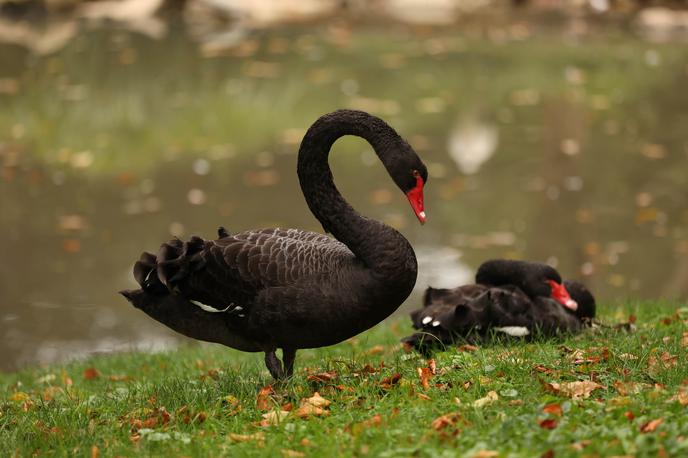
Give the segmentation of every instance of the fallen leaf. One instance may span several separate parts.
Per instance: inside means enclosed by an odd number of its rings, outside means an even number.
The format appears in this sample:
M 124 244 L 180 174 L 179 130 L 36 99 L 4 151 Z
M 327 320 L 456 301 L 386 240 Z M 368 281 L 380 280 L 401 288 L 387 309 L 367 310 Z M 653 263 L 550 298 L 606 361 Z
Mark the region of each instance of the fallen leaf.
M 679 402 L 681 406 L 688 406 L 688 391 L 682 390 L 681 390 L 677 393 L 676 398 L 678 402 Z
M 25 392 L 17 391 L 12 394 L 9 398 L 10 400 L 20 402 L 29 399 L 29 395 Z
M 555 454 L 554 450 L 553 449 L 549 449 L 540 456 L 540 458 L 554 458 Z
M 631 411 L 626 411 L 625 413 L 624 411 L 624 416 L 630 421 L 634 420 L 635 418 L 635 416 L 633 412 Z
M 640 389 L 641 385 L 637 383 L 633 382 L 622 382 L 617 380 L 613 384 L 613 386 L 616 390 L 621 396 L 627 396 L 631 394 L 636 394 L 642 390 Z
M 544 429 L 555 429 L 557 425 L 557 421 L 554 419 L 545 419 L 539 421 L 539 426 Z
M 574 399 L 583 398 L 588 398 L 593 390 L 604 388 L 603 386 L 594 382 L 588 380 L 586 381 L 579 381 L 558 383 L 556 382 L 549 383 L 541 381 L 542 385 L 546 390 L 555 394 L 566 396 Z
M 307 456 L 304 453 L 292 450 L 282 449 L 281 452 L 285 457 L 292 458 L 296 458 L 303 457 Z
M 99 454 L 99 448 L 95 445 L 94 444 L 91 448 L 91 455 L 90 453 L 91 458 L 98 458 Z
M 432 375 L 436 375 L 437 371 L 436 363 L 435 359 L 430 359 L 427 364 L 428 369 L 429 369 L 432 374 Z
M 416 393 L 416 397 L 417 397 L 422 400 L 427 401 L 431 401 L 432 399 L 428 396 L 424 394 L 420 393 Z
M 295 415 L 301 418 L 307 418 L 313 416 L 319 417 L 320 416 L 329 416 L 330 412 L 322 408 L 311 405 L 306 403 L 302 405 L 296 410 Z
M 244 435 L 240 434 L 230 433 L 229 436 L 230 439 L 235 442 L 247 442 L 252 441 L 263 442 L 265 439 L 265 433 L 261 432 L 256 432 L 258 433 Z
M 481 450 L 472 455 L 472 458 L 494 458 L 499 456 L 499 452 L 498 451 L 488 450 Z
M 256 406 L 258 410 L 263 411 L 268 411 L 271 407 L 271 396 L 275 393 L 273 388 L 271 385 L 267 385 L 260 390 L 257 396 L 256 402 Z
M 453 427 L 462 418 L 460 413 L 450 413 L 441 416 L 432 421 L 431 426 L 435 431 L 440 431 L 445 429 L 449 427 Z
M 479 348 L 478 346 L 467 344 L 466 344 L 458 347 L 458 351 L 461 352 L 472 352 L 478 350 Z
M 239 399 L 232 395 L 228 395 L 222 398 L 222 405 L 227 408 L 225 412 L 226 416 L 233 416 L 241 412 L 242 408 Z
M 385 351 L 385 347 L 381 345 L 375 345 L 366 352 L 366 354 L 370 355 L 374 355 L 383 353 Z
M 551 414 L 560 417 L 563 415 L 563 411 L 560 404 L 552 403 L 554 404 L 549 404 L 545 406 L 544 405 L 543 412 Z
M 260 423 L 261 426 L 266 426 L 277 425 L 281 423 L 289 414 L 289 412 L 278 410 L 273 410 L 262 415 L 263 420 Z
M 326 372 L 315 374 L 310 375 L 307 377 L 307 381 L 312 382 L 326 383 L 331 381 L 337 378 L 337 371 L 329 371 L 331 372 Z
M 590 440 L 584 440 L 571 444 L 571 448 L 575 450 L 580 451 L 592 443 L 592 441 Z
M 489 391 L 485 397 L 478 399 L 473 402 L 473 406 L 479 408 L 484 407 L 484 406 L 492 403 L 498 400 L 499 397 L 495 391 Z
M 387 391 L 397 385 L 402 377 L 401 374 L 397 373 L 380 381 L 379 386 Z
M 641 433 L 645 433 L 654 432 L 657 428 L 659 425 L 663 423 L 663 418 L 658 418 L 660 419 L 655 419 L 645 423 L 644 424 L 640 426 L 640 431 Z
M 426 367 L 422 368 L 417 368 L 417 372 L 421 382 L 422 387 L 426 390 L 429 389 L 429 381 L 433 376 L 433 374 L 430 368 Z
M 90 380 L 98 378 L 100 374 L 98 370 L 92 367 L 91 367 L 84 370 L 83 376 L 86 380 Z
M 312 397 L 302 400 L 302 404 L 309 404 L 316 407 L 328 407 L 332 402 L 324 398 L 317 392 L 315 392 Z

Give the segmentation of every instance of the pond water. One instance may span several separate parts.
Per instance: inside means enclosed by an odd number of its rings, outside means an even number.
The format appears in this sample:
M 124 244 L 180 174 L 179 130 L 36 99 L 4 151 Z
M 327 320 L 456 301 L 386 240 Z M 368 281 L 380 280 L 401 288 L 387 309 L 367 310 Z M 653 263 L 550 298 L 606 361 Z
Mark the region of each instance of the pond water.
M 580 31 L 566 22 L 515 20 L 497 25 L 417 27 L 340 19 L 299 26 L 280 26 L 243 33 L 232 47 L 221 49 L 198 42 L 186 28 L 174 25 L 158 40 L 116 28 L 83 29 L 58 49 L 40 55 L 15 44 L 0 44 L 0 370 L 135 347 L 154 351 L 184 340 L 132 308 L 116 291 L 134 286 L 130 268 L 142 250 L 154 250 L 168 237 L 213 236 L 220 223 L 232 231 L 275 225 L 320 230 L 303 201 L 295 174 L 296 153 L 302 133 L 317 116 L 343 106 L 364 109 L 384 118 L 409 140 L 427 164 L 431 175 L 426 191 L 427 224 L 422 227 L 365 142 L 352 138 L 340 139 L 330 160 L 338 185 L 350 202 L 363 213 L 398 227 L 414 245 L 420 261 L 419 284 L 402 311 L 415 307 L 425 286 L 455 286 L 469 281 L 477 266 L 487 258 L 505 256 L 546 261 L 557 267 L 565 277 L 583 279 L 604 305 L 633 298 L 688 298 L 688 54 L 685 40 L 650 42 L 615 24 L 592 24 Z

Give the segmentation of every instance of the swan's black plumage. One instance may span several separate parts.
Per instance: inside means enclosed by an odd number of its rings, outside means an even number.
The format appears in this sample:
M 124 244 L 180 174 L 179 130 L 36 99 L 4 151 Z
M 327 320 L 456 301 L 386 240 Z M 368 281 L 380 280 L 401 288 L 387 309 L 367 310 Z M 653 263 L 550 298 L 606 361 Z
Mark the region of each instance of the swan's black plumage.
M 579 282 L 564 281 L 565 288 L 579 305 L 575 313 L 548 296 L 551 290 L 545 281 L 550 280 L 561 282 L 561 277 L 555 269 L 544 264 L 521 261 L 501 260 L 491 260 L 480 266 L 476 275 L 476 283 L 449 289 L 427 288 L 422 308 L 411 312 L 413 327 L 421 331 L 401 340 L 427 355 L 437 346 L 449 345 L 458 340 L 475 341 L 481 340 L 495 332 L 527 332 L 528 337 L 534 335 L 554 336 L 560 333 L 572 333 L 580 331 L 595 314 L 595 300 L 591 292 Z
M 295 350 L 335 344 L 370 328 L 391 314 L 409 295 L 416 281 L 417 263 L 412 247 L 400 233 L 383 223 L 363 217 L 348 204 L 336 189 L 327 159 L 331 146 L 341 135 L 361 136 L 369 142 L 399 188 L 406 193 L 418 186 L 417 176 L 427 183 L 427 170 L 415 152 L 393 129 L 380 119 L 360 111 L 340 110 L 319 118 L 306 133 L 299 152 L 297 173 L 307 204 L 324 229 L 335 237 L 296 229 L 260 229 L 231 234 L 220 227 L 217 240 L 205 240 L 195 236 L 185 242 L 175 239 L 163 244 L 156 255 L 144 253 L 134 267 L 134 276 L 142 289 L 122 292 L 136 306 L 155 319 L 181 333 L 198 339 L 221 343 L 245 351 L 263 351 L 266 355 L 266 365 L 275 379 L 292 374 Z M 277 347 L 283 350 L 284 367 L 275 354 Z M 195 321 L 208 324 L 207 336 Z

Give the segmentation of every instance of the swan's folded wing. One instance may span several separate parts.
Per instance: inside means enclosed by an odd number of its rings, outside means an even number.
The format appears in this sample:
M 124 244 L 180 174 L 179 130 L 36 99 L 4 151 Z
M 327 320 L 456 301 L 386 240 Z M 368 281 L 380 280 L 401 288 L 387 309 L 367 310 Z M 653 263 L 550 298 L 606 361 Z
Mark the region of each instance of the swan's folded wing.
M 195 251 L 187 250 L 185 254 L 189 259 L 185 261 L 189 266 L 178 269 L 184 271 L 184 276 L 168 287 L 175 287 L 188 298 L 221 310 L 233 304 L 247 309 L 261 290 L 270 287 L 291 285 L 313 276 L 338 270 L 345 264 L 355 262 L 354 256 L 345 245 L 325 235 L 293 229 L 266 229 L 257 231 L 247 231 L 212 241 L 204 241 L 202 248 Z M 178 265 L 184 261 L 177 259 Z

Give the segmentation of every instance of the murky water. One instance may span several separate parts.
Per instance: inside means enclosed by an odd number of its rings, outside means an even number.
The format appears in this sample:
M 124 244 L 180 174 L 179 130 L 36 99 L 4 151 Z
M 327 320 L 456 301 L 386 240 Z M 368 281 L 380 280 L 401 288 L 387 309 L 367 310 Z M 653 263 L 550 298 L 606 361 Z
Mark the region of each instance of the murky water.
M 341 20 L 303 26 L 284 26 L 242 34 L 234 47 L 222 51 L 196 43 L 183 28 L 173 28 L 159 41 L 119 29 L 81 30 L 58 51 L 38 56 L 19 46 L 0 43 L 0 369 L 9 370 L 29 364 L 127 348 L 155 349 L 175 344 L 179 338 L 128 305 L 115 291 L 132 286 L 131 265 L 142 250 L 155 250 L 164 238 L 197 234 L 211 238 L 220 223 L 233 231 L 272 225 L 319 230 L 300 193 L 295 175 L 296 151 L 303 131 L 321 114 L 340 107 L 362 108 L 382 116 L 410 141 L 428 165 L 431 179 L 425 193 L 429 224 L 419 227 L 403 196 L 393 185 L 366 143 L 357 139 L 340 139 L 331 160 L 338 186 L 359 211 L 399 227 L 415 246 L 422 266 L 416 292 L 405 307 L 415 306 L 425 285 L 452 286 L 469 281 L 473 271 L 487 257 L 508 256 L 549 261 L 567 277 L 582 278 L 604 303 L 630 298 L 688 297 L 688 46 L 679 40 L 653 44 L 610 24 L 577 33 L 565 24 L 546 25 L 524 21 L 500 26 L 441 27 L 375 26 Z

